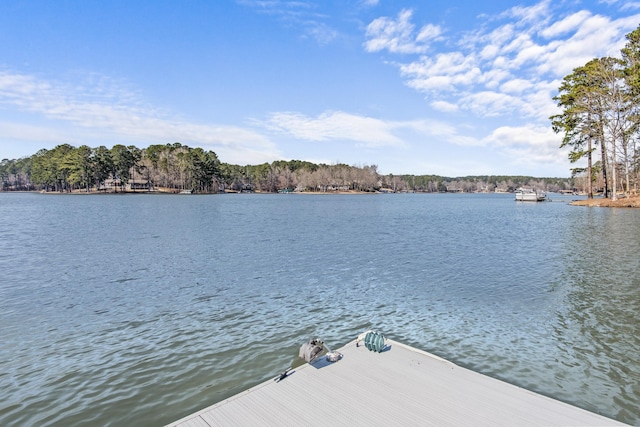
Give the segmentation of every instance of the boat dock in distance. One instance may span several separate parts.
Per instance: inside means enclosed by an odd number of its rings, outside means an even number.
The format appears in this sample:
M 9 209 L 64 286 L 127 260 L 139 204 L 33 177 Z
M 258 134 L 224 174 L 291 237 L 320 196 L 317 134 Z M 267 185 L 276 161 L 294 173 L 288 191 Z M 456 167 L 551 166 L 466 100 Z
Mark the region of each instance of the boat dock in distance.
M 515 191 L 515 201 L 531 201 L 535 202 L 546 201 L 547 197 L 546 193 L 541 191 L 530 189 L 520 188 Z
M 278 381 L 271 379 L 256 386 L 173 423 L 172 427 L 255 426 L 514 426 L 602 426 L 625 425 L 616 421 L 464 368 L 431 354 L 391 340 L 386 340 L 386 346 L 382 352 L 369 351 L 362 343 L 357 347 L 355 340 L 338 350 L 342 356 L 337 362 L 330 362 L 323 357 L 289 371 L 286 376 Z

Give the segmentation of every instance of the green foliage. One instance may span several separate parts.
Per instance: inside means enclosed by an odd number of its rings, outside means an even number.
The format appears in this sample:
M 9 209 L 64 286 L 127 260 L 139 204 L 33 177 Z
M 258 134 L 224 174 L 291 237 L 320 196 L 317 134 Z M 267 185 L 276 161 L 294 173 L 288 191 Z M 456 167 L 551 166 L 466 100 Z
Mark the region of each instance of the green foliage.
M 564 77 L 557 96 L 553 98 L 562 111 L 558 114 L 550 117 L 553 131 L 563 135 L 561 147 L 570 147 L 568 158 L 574 164 L 586 158 L 587 168 L 577 167 L 572 169 L 573 176 L 583 173 L 589 178 L 589 193 L 591 197 L 591 182 L 596 179 L 592 165 L 594 156 L 599 148 L 602 179 L 604 184 L 604 196 L 608 197 L 611 188 L 611 195 L 615 200 L 618 190 L 617 175 L 624 171 L 626 192 L 630 192 L 632 172 L 636 167 L 638 131 L 640 127 L 640 25 L 636 30 L 626 35 L 627 43 L 621 50 L 621 58 L 606 57 L 593 59 Z M 635 177 L 637 186 L 638 173 Z
M 17 160 L 4 159 L 0 164 L 0 190 L 28 190 L 37 188 L 48 191 L 68 191 L 81 188 L 89 192 L 93 187 L 105 188 L 105 182 L 110 179 L 125 184 L 132 179 L 144 180 L 148 183 L 147 188 L 154 187 L 154 180 L 173 189 L 187 188 L 203 192 L 217 192 L 220 169 L 220 163 L 215 153 L 198 148 L 192 149 L 179 143 L 163 145 L 154 145 L 146 149 L 140 149 L 134 146 L 114 145 L 111 149 L 101 146 L 93 149 L 85 145 L 76 148 L 68 144 L 60 145 L 51 150 L 42 149 L 30 157 Z
M 221 190 L 277 192 L 298 190 L 303 191 L 376 191 L 383 188 L 399 191 L 439 192 L 454 191 L 492 191 L 496 188 L 511 189 L 533 182 L 564 188 L 570 185 L 567 179 L 502 176 L 474 176 L 451 178 L 434 175 L 420 175 L 382 176 L 378 173 L 376 165 L 354 166 L 343 164 L 326 165 L 297 160 L 272 162 L 255 165 L 236 165 L 220 162 L 215 152 L 191 147 L 176 143 L 150 146 L 145 149 L 118 144 L 109 149 L 103 146 L 92 148 L 85 145 L 75 148 L 65 143 L 50 150 L 43 149 L 30 157 L 17 160 L 3 160 L 0 164 L 1 190 L 30 189 L 39 188 L 44 190 L 67 191 L 82 189 L 89 192 L 92 188 L 109 189 L 105 184 L 110 180 L 134 183 L 147 189 L 163 189 L 176 192 L 183 189 L 204 193 L 214 193 Z
M 104 146 L 100 146 L 92 150 L 92 168 L 91 172 L 94 184 L 96 182 L 100 187 L 110 177 L 114 168 L 112 154 L 111 156 L 111 151 Z
M 64 163 L 66 166 L 69 173 L 67 178 L 69 183 L 72 187 L 84 187 L 88 192 L 93 183 L 93 173 L 92 175 L 93 166 L 92 151 L 90 147 L 84 145 L 76 149 L 72 150 L 65 156 Z
M 51 150 L 42 149 L 32 157 L 32 166 L 31 179 L 34 184 L 42 186 L 47 189 L 53 189 L 56 191 L 70 191 L 69 176 L 74 168 L 73 159 L 73 152 L 75 148 L 68 144 L 62 144 Z
M 31 157 L 14 160 L 4 159 L 0 162 L 0 191 L 6 191 L 13 190 L 26 191 L 34 189 L 31 180 L 31 175 L 33 162 Z
M 113 165 L 112 175 L 114 179 L 120 179 L 125 185 L 128 181 L 130 176 L 130 170 L 136 163 L 135 158 L 131 150 L 127 147 L 121 144 L 117 144 L 110 150 L 113 161 L 112 165 Z
M 621 49 L 622 59 L 625 65 L 624 72 L 626 82 L 628 86 L 636 96 L 640 93 L 640 25 L 636 30 L 626 35 L 627 42 L 625 46 Z

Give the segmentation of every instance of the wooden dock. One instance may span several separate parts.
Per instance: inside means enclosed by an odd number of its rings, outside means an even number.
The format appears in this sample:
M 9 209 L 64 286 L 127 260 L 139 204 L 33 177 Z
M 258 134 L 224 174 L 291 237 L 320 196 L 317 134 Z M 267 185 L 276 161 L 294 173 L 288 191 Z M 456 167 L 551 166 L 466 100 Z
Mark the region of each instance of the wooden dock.
M 327 362 L 324 358 L 311 365 L 307 364 L 295 369 L 284 379 L 278 382 L 269 380 L 169 425 L 175 427 L 252 426 L 315 426 L 387 426 L 391 425 L 416 426 L 606 426 L 624 424 L 458 366 L 439 357 L 388 339 L 388 348 L 381 353 L 370 352 L 361 344 L 356 348 L 355 340 L 337 351 L 343 354 L 342 359 L 334 363 Z

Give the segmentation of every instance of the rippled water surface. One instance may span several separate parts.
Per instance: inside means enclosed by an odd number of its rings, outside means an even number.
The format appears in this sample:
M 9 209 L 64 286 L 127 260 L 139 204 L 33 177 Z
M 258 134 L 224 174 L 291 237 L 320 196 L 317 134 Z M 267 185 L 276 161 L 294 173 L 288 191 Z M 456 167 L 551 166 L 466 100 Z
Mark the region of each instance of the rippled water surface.
M 202 196 L 123 195 L 80 196 L 0 193 L 0 425 L 121 425 L 154 426 L 166 424 L 268 379 L 287 367 L 303 341 L 317 334 L 333 347 L 341 346 L 368 328 L 380 329 L 389 337 L 439 355 L 461 365 L 630 424 L 640 425 L 640 233 L 640 210 L 571 207 L 558 195 L 549 203 L 515 203 L 511 195 L 224 195 Z

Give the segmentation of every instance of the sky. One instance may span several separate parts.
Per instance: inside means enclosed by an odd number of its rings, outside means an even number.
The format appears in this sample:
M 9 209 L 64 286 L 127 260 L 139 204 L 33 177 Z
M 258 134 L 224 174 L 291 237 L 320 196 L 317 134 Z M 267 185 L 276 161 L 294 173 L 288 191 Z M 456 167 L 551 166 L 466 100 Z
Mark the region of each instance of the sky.
M 2 0 L 0 7 L 0 158 L 16 159 L 63 144 L 113 147 L 116 143 L 144 147 L 175 142 L 214 151 L 222 162 L 243 165 L 285 160 L 303 160 L 323 164 L 377 165 L 379 173 L 459 177 L 473 175 L 525 175 L 539 177 L 568 177 L 573 166 L 559 147 L 562 137 L 552 132 L 549 117 L 559 112 L 553 99 L 564 76 L 595 57 L 619 56 L 627 34 L 640 26 L 640 0 L 471 1 L 331 0 L 173 0 Z

